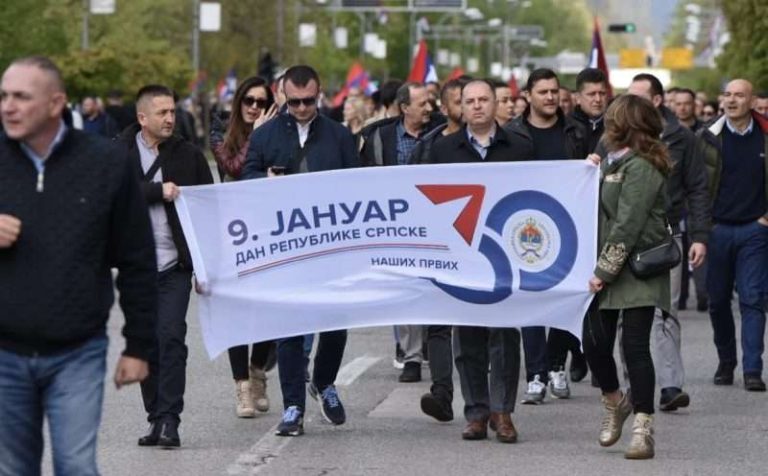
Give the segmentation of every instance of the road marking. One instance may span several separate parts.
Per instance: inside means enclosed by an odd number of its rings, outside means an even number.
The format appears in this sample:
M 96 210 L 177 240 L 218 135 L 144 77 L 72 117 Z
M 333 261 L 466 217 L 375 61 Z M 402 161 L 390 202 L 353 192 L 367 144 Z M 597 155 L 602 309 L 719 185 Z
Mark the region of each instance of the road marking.
M 237 460 L 227 468 L 227 474 L 232 475 L 256 475 L 273 460 L 277 458 L 282 449 L 291 441 L 292 437 L 279 437 L 274 434 L 278 425 L 275 425 L 254 444 L 250 449 L 238 456 Z
M 368 355 L 356 358 L 341 368 L 337 375 L 336 384 L 338 386 L 349 386 L 360 376 L 371 367 L 381 360 L 381 357 L 372 357 Z
M 227 475 L 257 475 L 274 460 L 278 457 L 282 451 L 295 437 L 281 437 L 274 435 L 278 425 L 275 425 L 247 450 L 239 455 L 235 462 L 228 466 Z M 348 386 L 379 361 L 381 357 L 366 356 L 356 358 L 342 367 L 338 372 L 336 382 L 337 386 Z M 305 417 L 305 423 L 312 420 Z

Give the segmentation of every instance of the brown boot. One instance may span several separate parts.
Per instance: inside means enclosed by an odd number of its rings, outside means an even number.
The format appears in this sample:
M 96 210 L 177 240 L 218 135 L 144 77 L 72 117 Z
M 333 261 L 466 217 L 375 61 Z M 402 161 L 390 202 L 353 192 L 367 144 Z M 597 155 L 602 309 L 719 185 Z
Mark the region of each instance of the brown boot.
M 505 412 L 492 412 L 490 418 L 490 426 L 492 430 L 496 432 L 496 436 L 497 440 L 503 443 L 515 443 L 517 440 L 517 432 L 512 421 L 510 414 Z
M 625 459 L 650 459 L 654 457 L 655 453 L 654 449 L 653 426 L 653 416 L 645 413 L 636 413 L 632 430 L 632 435 L 629 446 L 625 454 Z
M 462 438 L 466 440 L 481 440 L 487 438 L 487 418 L 482 420 L 469 421 L 462 433 Z
M 622 395 L 621 400 L 616 404 L 612 404 L 607 398 L 603 397 L 603 403 L 605 409 L 600 431 L 599 440 L 600 445 L 606 447 L 611 446 L 619 440 L 622 432 L 623 425 L 626 419 L 632 411 L 632 407 L 626 395 Z
M 269 409 L 269 400 L 266 393 L 267 383 L 266 385 L 267 377 L 263 369 L 259 369 L 251 365 L 249 368 L 249 372 L 252 398 L 256 409 L 260 412 L 267 412 Z

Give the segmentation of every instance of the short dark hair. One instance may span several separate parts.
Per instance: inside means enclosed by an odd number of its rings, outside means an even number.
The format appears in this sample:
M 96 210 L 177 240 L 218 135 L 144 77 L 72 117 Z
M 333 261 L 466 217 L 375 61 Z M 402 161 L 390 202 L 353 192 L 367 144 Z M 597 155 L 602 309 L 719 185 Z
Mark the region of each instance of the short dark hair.
M 16 65 L 31 66 L 36 67 L 48 75 L 54 82 L 55 87 L 61 92 L 66 92 L 65 86 L 62 73 L 60 69 L 50 58 L 39 55 L 33 55 L 16 59 L 11 64 L 11 66 Z
M 165 86 L 157 84 L 150 84 L 144 86 L 140 88 L 136 96 L 136 103 L 138 103 L 145 99 L 151 99 L 157 97 L 174 97 L 174 92 L 169 88 Z
M 478 83 L 487 85 L 491 92 L 492 97 L 494 98 L 496 97 L 495 90 L 495 86 L 493 82 L 486 79 L 477 78 L 479 79 L 474 79 L 465 83 L 462 88 L 462 95 L 463 97 L 463 92 L 466 87 L 472 84 Z
M 664 89 L 662 84 L 659 79 L 655 76 L 649 73 L 641 73 L 633 77 L 632 82 L 643 81 L 648 81 L 650 84 L 650 92 L 652 97 L 658 95 L 664 96 Z
M 447 95 L 449 91 L 457 89 L 461 90 L 467 82 L 467 80 L 460 78 L 455 78 L 447 81 L 443 86 L 440 93 L 441 103 L 445 104 L 447 100 Z
M 509 84 L 500 80 L 492 78 L 487 78 L 486 80 L 488 83 L 493 85 L 493 89 L 500 88 L 509 88 Z
M 558 87 L 560 86 L 559 79 L 556 73 L 552 70 L 548 68 L 539 68 L 533 71 L 532 71 L 528 78 L 526 85 L 526 90 L 531 91 L 535 84 L 542 80 L 547 80 L 554 79 L 558 82 Z
M 576 90 L 581 91 L 586 83 L 601 83 L 607 87 L 607 79 L 605 74 L 602 70 L 595 68 L 586 68 L 579 72 L 576 78 Z
M 398 107 L 404 105 L 409 105 L 411 100 L 411 96 L 410 91 L 411 88 L 424 88 L 426 87 L 423 83 L 410 81 L 402 84 L 397 90 L 396 95 L 395 101 Z
M 307 65 L 297 65 L 289 68 L 283 76 L 285 81 L 289 81 L 296 86 L 304 88 L 313 79 L 319 87 L 320 83 L 320 79 L 316 71 L 311 67 Z
M 681 91 L 681 88 L 677 87 L 671 87 L 665 92 L 670 93 L 677 93 Z
M 391 79 L 383 84 L 379 89 L 380 93 L 380 101 L 383 106 L 387 108 L 394 104 L 396 99 L 397 93 L 398 90 L 403 83 L 403 81 L 395 79 Z
M 688 88 L 677 88 L 676 94 L 689 94 L 694 101 L 696 100 L 696 95 L 694 91 Z M 672 91 L 671 88 L 670 91 Z

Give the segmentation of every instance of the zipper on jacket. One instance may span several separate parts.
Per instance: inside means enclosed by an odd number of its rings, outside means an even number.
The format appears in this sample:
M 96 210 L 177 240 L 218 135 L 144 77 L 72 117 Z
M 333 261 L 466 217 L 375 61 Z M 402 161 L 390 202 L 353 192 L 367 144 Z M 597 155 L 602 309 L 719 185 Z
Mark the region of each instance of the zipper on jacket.
M 37 176 L 36 191 L 41 194 L 44 190 L 44 173 L 42 169 L 38 172 Z

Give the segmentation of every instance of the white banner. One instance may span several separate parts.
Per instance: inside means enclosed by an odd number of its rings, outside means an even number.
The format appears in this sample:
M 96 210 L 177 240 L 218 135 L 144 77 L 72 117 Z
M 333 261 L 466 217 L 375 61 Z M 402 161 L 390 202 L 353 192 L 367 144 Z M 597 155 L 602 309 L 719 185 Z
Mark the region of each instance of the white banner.
M 589 301 L 588 282 L 596 261 L 598 168 L 580 161 L 529 162 L 362 168 L 184 188 L 176 204 L 203 294 L 199 298 L 199 314 L 206 347 L 212 358 L 232 346 L 282 337 L 338 329 L 399 324 L 443 324 L 512 327 L 539 325 L 558 327 L 578 336 Z

